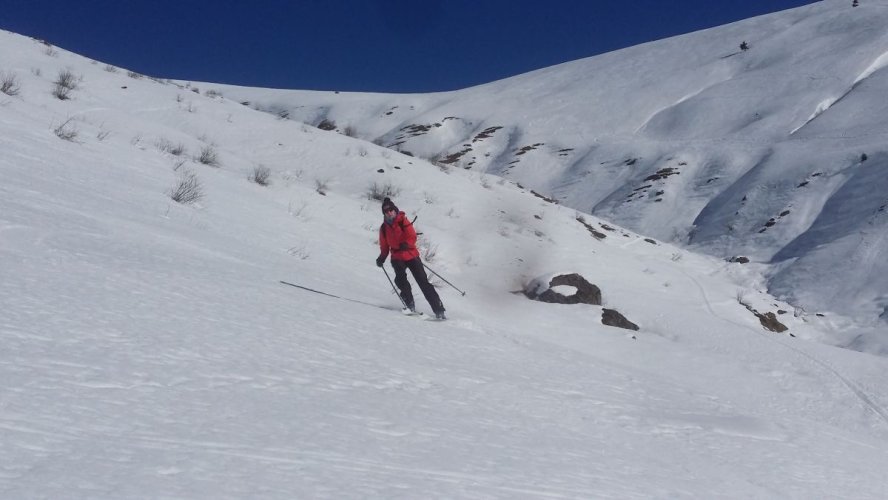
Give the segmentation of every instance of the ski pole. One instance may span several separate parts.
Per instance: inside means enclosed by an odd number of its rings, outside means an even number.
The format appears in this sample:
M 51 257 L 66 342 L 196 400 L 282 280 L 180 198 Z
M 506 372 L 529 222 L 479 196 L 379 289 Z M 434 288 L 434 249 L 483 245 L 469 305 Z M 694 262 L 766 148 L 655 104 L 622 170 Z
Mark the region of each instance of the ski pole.
M 392 287 L 393 290 L 398 297 L 405 309 L 409 308 L 408 307 L 399 293 L 384 267 L 381 267 L 385 274 Z
M 285 281 L 279 281 L 279 283 L 304 290 L 330 297 L 346 301 L 351 302 L 362 304 L 375 307 L 379 307 L 384 308 L 384 307 L 377 304 L 340 296 L 318 290 Z
M 456 290 L 461 293 L 462 297 L 466 295 L 466 292 L 463 291 L 458 288 L 443 277 L 428 266 L 427 266 L 424 262 L 423 265 L 426 269 Z

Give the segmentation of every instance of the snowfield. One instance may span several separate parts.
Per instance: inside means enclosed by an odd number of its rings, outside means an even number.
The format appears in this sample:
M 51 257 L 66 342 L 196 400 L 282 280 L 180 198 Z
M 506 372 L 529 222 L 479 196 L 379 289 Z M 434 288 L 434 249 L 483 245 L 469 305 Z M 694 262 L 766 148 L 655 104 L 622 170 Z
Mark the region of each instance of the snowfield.
M 9 32 L 0 32 L 0 73 L 14 76 L 18 92 L 0 99 L 0 498 L 19 498 L 883 498 L 888 497 L 888 358 L 836 346 L 879 352 L 882 329 L 836 313 L 817 316 L 768 295 L 765 264 L 740 265 L 690 251 L 540 198 L 511 180 L 457 167 L 443 167 L 363 141 L 253 109 L 210 88 L 149 79 Z M 381 206 L 366 194 L 389 188 L 397 205 L 417 220 L 427 264 L 464 291 L 464 297 L 438 280 L 450 320 L 434 323 L 403 315 L 384 275 L 375 265 Z M 537 276 L 576 271 L 601 288 L 604 306 L 544 304 L 518 293 Z M 637 332 L 601 325 L 602 307 L 616 309 L 641 327 Z M 169 193 L 193 178 L 203 196 L 191 204 L 174 203 Z M 51 94 L 63 71 L 72 72 L 76 84 L 65 101 Z M 775 314 L 789 331 L 768 332 L 750 310 Z M 271 171 L 268 187 L 249 181 L 260 166 Z M 283 280 L 323 293 L 282 285 Z M 430 311 L 420 295 L 418 309 Z

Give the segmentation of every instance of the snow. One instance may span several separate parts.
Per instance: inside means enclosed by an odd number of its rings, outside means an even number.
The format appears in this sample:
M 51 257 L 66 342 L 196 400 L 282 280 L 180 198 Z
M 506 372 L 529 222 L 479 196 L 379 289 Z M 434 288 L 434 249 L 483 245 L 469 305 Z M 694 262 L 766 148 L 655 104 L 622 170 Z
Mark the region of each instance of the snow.
M 20 94 L 0 97 L 0 305 L 0 497 L 15 498 L 884 498 L 888 493 L 888 390 L 883 382 L 888 359 L 830 344 L 874 345 L 851 317 L 808 314 L 765 293 L 764 264 L 741 266 L 664 243 L 564 206 L 547 203 L 509 181 L 457 168 L 447 169 L 359 140 L 275 117 L 225 97 L 212 97 L 172 83 L 131 75 L 5 31 L 0 34 L 0 68 L 19 77 Z M 418 222 L 428 266 L 468 293 L 464 296 L 438 281 L 450 320 L 432 323 L 403 316 L 384 274 L 376 267 L 379 202 L 366 197 L 373 182 L 401 190 L 392 199 Z M 542 304 L 517 293 L 535 277 L 577 271 L 602 289 L 604 306 Z M 174 203 L 167 193 L 187 171 L 197 175 L 205 196 L 193 206 Z M 59 69 L 84 77 L 66 102 L 49 94 Z M 637 333 L 601 325 L 602 307 L 617 309 L 641 327 Z M 765 330 L 746 307 L 779 315 L 790 331 L 780 335 Z M 271 185 L 264 188 L 246 179 L 259 164 L 272 170 Z M 70 118 L 78 134 L 74 141 L 61 140 L 52 130 Z M 192 158 L 211 144 L 219 154 L 218 168 Z M 186 146 L 180 157 L 161 150 L 165 141 Z M 608 236 L 597 240 L 576 218 Z M 282 279 L 323 293 L 282 285 Z M 417 292 L 418 309 L 430 310 Z
M 870 66 L 861 73 L 854 82 L 855 85 L 869 77 L 877 71 L 881 70 L 888 65 L 888 52 L 885 52 L 878 57 Z

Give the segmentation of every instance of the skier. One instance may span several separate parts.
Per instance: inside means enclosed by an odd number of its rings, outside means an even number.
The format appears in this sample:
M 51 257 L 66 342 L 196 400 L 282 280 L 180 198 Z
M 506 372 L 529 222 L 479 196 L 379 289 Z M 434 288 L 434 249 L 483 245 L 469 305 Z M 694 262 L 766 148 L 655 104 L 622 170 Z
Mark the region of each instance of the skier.
M 409 268 L 415 280 L 434 312 L 436 319 L 446 319 L 444 306 L 433 285 L 429 283 L 419 252 L 416 247 L 417 236 L 412 224 L 407 217 L 405 213 L 400 211 L 390 199 L 386 197 L 382 204 L 382 211 L 384 218 L 379 234 L 380 254 L 376 260 L 377 267 L 382 267 L 387 256 L 391 251 L 391 263 L 395 273 L 394 281 L 400 291 L 401 298 L 406 306 L 411 312 L 415 312 L 415 305 L 411 288 L 405 272 Z

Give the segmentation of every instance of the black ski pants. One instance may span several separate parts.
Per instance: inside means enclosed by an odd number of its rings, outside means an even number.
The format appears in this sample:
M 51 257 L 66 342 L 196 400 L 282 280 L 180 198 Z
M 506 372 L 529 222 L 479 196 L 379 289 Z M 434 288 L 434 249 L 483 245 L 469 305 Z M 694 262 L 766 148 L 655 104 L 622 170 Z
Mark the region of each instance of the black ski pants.
M 445 310 L 442 302 L 434 287 L 429 281 L 420 258 L 418 257 L 408 261 L 390 260 L 395 272 L 394 281 L 400 291 L 401 299 L 409 306 L 414 306 L 414 301 L 411 286 L 406 275 L 406 269 L 410 270 L 417 284 L 420 288 L 423 294 L 435 313 L 444 312 Z

